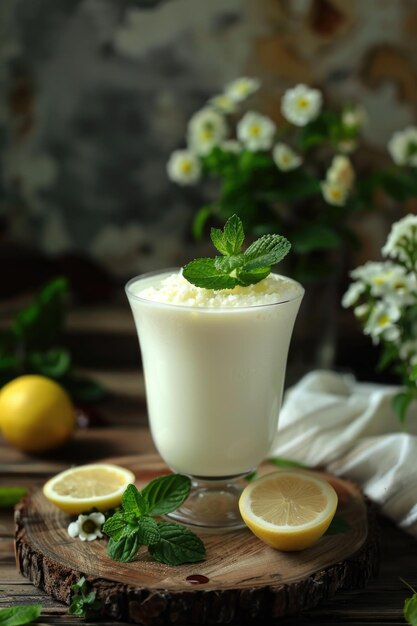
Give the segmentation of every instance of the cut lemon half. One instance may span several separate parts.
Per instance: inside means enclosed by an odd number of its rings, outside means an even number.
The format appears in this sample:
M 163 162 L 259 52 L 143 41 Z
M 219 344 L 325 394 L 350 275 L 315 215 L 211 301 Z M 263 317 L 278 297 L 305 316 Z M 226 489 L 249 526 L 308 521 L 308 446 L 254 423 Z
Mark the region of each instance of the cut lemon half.
M 90 464 L 72 468 L 62 472 L 49 480 L 43 487 L 43 492 L 46 498 L 64 512 L 75 515 L 85 512 L 93 508 L 103 511 L 113 508 L 119 505 L 127 485 L 135 482 L 135 476 L 129 469 L 110 464 Z
M 322 536 L 329 526 L 337 508 L 338 499 L 335 491 L 331 485 L 324 480 L 302 470 L 282 470 L 265 475 L 252 482 L 243 490 L 239 502 L 239 509 L 244 521 L 254 534 L 266 543 L 277 549 L 284 551 L 296 551 L 304 549 L 312 545 Z

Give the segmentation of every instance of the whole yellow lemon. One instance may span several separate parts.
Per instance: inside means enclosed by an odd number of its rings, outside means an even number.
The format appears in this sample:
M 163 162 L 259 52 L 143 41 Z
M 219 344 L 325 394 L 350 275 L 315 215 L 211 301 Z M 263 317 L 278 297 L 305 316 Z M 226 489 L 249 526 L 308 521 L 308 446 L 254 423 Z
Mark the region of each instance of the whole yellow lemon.
M 17 378 L 6 384 L 0 391 L 0 428 L 6 440 L 19 449 L 25 452 L 43 452 L 57 447 L 66 441 L 71 435 L 75 427 L 75 413 L 73 405 L 67 393 L 60 385 L 48 378 L 36 375 L 26 375 Z

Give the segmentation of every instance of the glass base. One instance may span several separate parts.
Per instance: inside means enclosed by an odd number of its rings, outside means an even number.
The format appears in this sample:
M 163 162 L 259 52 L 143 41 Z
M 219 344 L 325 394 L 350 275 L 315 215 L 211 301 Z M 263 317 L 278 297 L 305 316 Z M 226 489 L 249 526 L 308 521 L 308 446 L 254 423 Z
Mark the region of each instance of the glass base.
M 167 518 L 187 525 L 209 530 L 213 532 L 239 529 L 245 527 L 239 511 L 238 502 L 242 491 L 247 484 L 244 478 L 247 474 L 223 478 L 201 478 L 191 477 L 192 483 L 190 495 L 181 507 L 165 516 Z

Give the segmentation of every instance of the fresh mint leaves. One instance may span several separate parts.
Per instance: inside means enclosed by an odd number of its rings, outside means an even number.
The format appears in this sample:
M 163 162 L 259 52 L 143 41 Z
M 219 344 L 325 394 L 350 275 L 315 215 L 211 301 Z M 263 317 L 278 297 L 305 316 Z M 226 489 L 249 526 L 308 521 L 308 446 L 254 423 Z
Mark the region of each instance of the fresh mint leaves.
M 229 289 L 239 285 L 245 286 L 259 282 L 268 276 L 272 267 L 283 259 L 291 248 L 291 244 L 285 237 L 275 234 L 265 235 L 256 240 L 242 253 L 242 248 L 245 237 L 242 221 L 237 215 L 233 215 L 226 223 L 223 230 L 214 228 L 211 229 L 211 241 L 221 255 L 214 258 L 200 258 L 190 262 L 183 269 L 183 276 L 191 283 L 199 287 L 216 290 Z
M 88 591 L 88 584 L 84 576 L 79 579 L 77 583 L 71 586 L 71 590 L 75 592 L 72 595 L 69 609 L 69 613 L 87 618 L 95 617 L 101 606 L 100 602 L 96 597 L 96 591 Z
M 27 492 L 27 489 L 22 487 L 0 487 L 0 508 L 13 508 Z
M 189 494 L 192 483 L 188 477 L 178 474 L 170 474 L 154 479 L 140 491 L 132 484 L 128 485 L 122 499 L 122 510 L 115 512 L 113 516 L 107 519 L 103 527 L 103 532 L 110 537 L 106 552 L 112 559 L 123 562 L 128 562 L 133 559 L 142 545 L 147 546 L 150 553 L 157 561 L 170 565 L 176 565 L 204 560 L 205 548 L 203 542 L 192 532 L 179 524 L 172 522 L 155 521 L 154 517 L 168 513 L 176 509 L 185 501 Z
M 405 600 L 403 611 L 404 617 L 407 623 L 413 626 L 417 626 L 417 591 L 407 582 L 401 578 L 400 579 L 413 593 L 413 595 Z
M 42 606 L 38 604 L 31 605 L 23 605 L 7 608 L 0 608 L 0 626 L 20 626 L 31 623 L 37 619 L 41 612 Z

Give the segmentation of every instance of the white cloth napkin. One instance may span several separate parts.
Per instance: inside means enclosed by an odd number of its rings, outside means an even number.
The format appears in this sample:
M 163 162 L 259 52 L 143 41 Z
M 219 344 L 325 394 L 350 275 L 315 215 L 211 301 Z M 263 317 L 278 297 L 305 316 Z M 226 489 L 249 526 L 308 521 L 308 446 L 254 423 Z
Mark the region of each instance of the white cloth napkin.
M 278 431 L 272 449 L 272 455 L 293 459 L 310 466 L 325 465 L 330 472 L 350 478 L 360 484 L 368 497 L 377 503 L 384 514 L 396 521 L 400 527 L 417 537 L 417 411 L 414 406 L 409 412 L 405 431 L 391 408 L 391 399 L 399 389 L 398 387 L 356 382 L 351 375 L 342 375 L 327 371 L 312 371 L 286 393 L 280 416 Z

